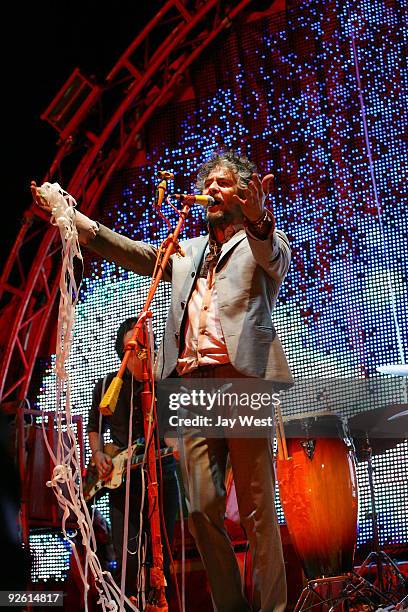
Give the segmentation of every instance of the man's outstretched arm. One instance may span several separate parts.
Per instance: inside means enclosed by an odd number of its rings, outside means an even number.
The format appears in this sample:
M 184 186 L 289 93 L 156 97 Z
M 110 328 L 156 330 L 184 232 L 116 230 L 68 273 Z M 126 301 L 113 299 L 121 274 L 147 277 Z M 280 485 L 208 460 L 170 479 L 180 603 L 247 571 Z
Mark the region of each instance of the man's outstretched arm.
M 105 226 L 91 219 L 79 211 L 75 209 L 75 223 L 78 233 L 79 241 L 82 246 L 86 246 L 90 250 L 128 270 L 132 270 L 138 274 L 151 276 L 155 266 L 158 248 L 145 242 L 132 240 L 111 230 Z M 52 212 L 51 206 L 44 193 L 32 180 L 31 189 L 34 201 L 51 216 Z M 171 282 L 171 260 L 163 273 L 163 280 Z

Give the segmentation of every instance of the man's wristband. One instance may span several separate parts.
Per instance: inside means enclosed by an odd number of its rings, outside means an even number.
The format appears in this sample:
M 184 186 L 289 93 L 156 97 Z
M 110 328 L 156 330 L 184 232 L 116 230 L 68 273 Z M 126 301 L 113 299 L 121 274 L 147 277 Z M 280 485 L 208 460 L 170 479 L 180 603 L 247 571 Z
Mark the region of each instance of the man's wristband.
M 272 235 L 275 229 L 275 220 L 272 212 L 267 209 L 264 209 L 263 213 L 259 219 L 255 221 L 251 221 L 245 218 L 244 220 L 244 224 L 250 236 L 256 239 L 264 240 Z

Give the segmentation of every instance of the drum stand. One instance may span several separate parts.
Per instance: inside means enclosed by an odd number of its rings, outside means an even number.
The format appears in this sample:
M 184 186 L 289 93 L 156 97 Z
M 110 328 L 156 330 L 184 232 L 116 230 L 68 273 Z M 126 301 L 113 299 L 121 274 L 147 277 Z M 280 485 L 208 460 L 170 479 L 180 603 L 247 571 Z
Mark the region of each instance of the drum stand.
M 376 576 L 374 584 L 381 593 L 386 596 L 395 604 L 407 593 L 408 579 L 402 574 L 397 565 L 385 552 L 380 549 L 379 536 L 378 520 L 375 502 L 375 498 L 372 459 L 372 448 L 367 435 L 362 451 L 367 460 L 371 505 L 371 514 L 373 530 L 373 542 L 374 550 L 369 554 L 360 567 L 358 571 L 358 576 L 365 577 L 374 565 L 376 569 Z
M 397 565 L 385 552 L 380 549 L 378 523 L 375 502 L 372 456 L 372 449 L 367 436 L 363 451 L 367 459 L 371 506 L 371 515 L 373 527 L 373 539 L 374 549 L 363 562 L 358 571 L 335 577 L 325 577 L 309 580 L 303 590 L 293 612 L 305 612 L 309 610 L 329 612 L 340 611 L 348 611 L 354 609 L 362 609 L 374 612 L 380 609 L 389 611 L 394 610 L 402 611 L 408 608 L 408 596 L 406 596 L 408 581 L 400 571 Z M 376 571 L 376 579 L 373 583 L 365 578 L 374 564 Z
M 378 609 L 388 609 L 390 605 L 395 609 L 391 599 L 379 591 L 376 587 L 363 577 L 353 572 L 341 576 L 321 578 L 310 580 L 304 588 L 294 609 L 294 612 L 305 612 L 311 610 L 314 612 L 333 612 L 337 611 L 346 612 L 350 610 L 362 610 L 373 612 Z

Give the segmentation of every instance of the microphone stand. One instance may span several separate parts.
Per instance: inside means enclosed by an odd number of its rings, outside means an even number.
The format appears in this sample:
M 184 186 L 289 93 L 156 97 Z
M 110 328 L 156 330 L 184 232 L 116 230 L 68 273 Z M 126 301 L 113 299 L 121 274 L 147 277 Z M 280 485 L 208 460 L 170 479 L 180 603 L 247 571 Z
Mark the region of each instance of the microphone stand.
M 156 459 L 155 439 L 153 434 L 156 423 L 156 399 L 154 393 L 154 387 L 152 363 L 148 342 L 147 319 L 152 319 L 152 313 L 149 309 L 155 293 L 171 255 L 175 253 L 184 256 L 178 242 L 178 238 L 191 208 L 195 201 L 194 196 L 183 196 L 182 201 L 183 206 L 180 212 L 175 206 L 171 206 L 179 214 L 179 219 L 175 229 L 163 242 L 159 248 L 155 268 L 143 310 L 133 330 L 132 336 L 125 348 L 124 356 L 120 367 L 101 401 L 99 408 L 100 412 L 105 415 L 113 415 L 123 381 L 123 378 L 131 352 L 138 345 L 144 348 L 138 352 L 138 357 L 143 360 L 143 389 L 141 393 L 141 402 L 144 422 L 145 440 L 147 452 L 148 484 L 148 502 L 152 555 L 152 566 L 150 570 L 150 602 L 147 603 L 146 612 L 168 612 L 168 607 L 165 595 L 165 580 L 163 570 L 163 558 L 161 536 Z

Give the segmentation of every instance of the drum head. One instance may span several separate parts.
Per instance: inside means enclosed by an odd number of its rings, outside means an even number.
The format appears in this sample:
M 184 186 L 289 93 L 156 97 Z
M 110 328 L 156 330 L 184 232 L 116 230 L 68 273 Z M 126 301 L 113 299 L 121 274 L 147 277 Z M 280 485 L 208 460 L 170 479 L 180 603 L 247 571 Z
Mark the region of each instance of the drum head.
M 283 418 L 285 436 L 288 438 L 341 438 L 339 439 L 349 438 L 347 420 L 339 414 L 328 411 L 322 411 L 318 412 L 312 412 L 302 413 L 292 416 Z

